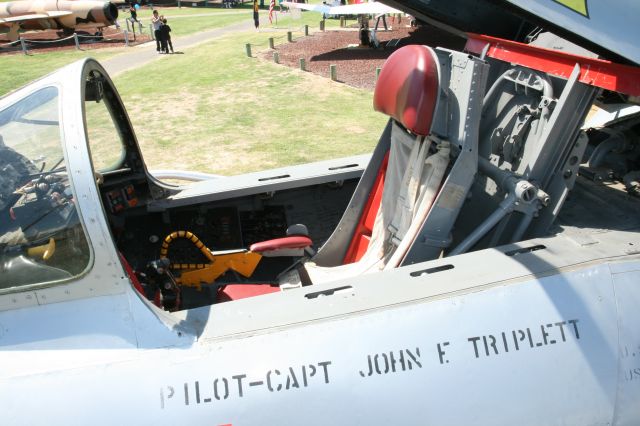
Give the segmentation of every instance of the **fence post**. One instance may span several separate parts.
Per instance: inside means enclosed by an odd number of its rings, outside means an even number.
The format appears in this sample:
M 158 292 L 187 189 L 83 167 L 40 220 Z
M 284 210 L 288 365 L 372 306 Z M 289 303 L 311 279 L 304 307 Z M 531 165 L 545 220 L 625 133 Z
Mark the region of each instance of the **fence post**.
M 304 26 L 304 35 L 307 36 L 309 35 L 309 27 L 306 23 Z
M 129 47 L 129 39 L 128 35 L 129 31 L 127 30 L 124 31 L 124 36 L 125 46 Z
M 153 24 L 149 24 L 149 29 L 151 37 L 151 40 L 155 40 L 155 34 L 153 28 Z
M 323 19 L 322 21 L 320 21 L 319 25 L 319 29 L 320 31 L 324 31 L 325 27 L 325 23 Z
M 275 38 L 271 37 L 268 39 L 269 45 L 269 49 L 274 49 L 274 39 Z
M 344 16 L 340 16 L 340 26 L 341 28 L 345 27 L 345 18 Z
M 279 64 L 279 53 L 276 51 L 274 51 L 273 54 L 273 59 L 274 63 Z
M 375 78 L 375 82 L 374 82 L 376 85 L 381 71 L 381 67 L 376 67 Z
M 21 48 L 24 54 L 26 55 L 28 54 L 27 50 L 26 45 L 23 38 L 21 37 L 18 39 L 20 40 Z
M 306 71 L 305 60 L 305 58 L 299 58 L 299 64 L 300 70 L 305 71 Z
M 292 42 L 292 33 L 293 32 L 289 31 L 287 33 L 287 38 L 288 42 Z
M 178 8 L 181 8 L 181 0 L 178 0 L 177 4 L 178 2 Z
M 80 50 L 80 45 L 77 33 L 74 33 L 73 36 L 75 44 L 77 50 Z
M 130 26 L 129 25 L 130 23 L 129 19 L 131 18 L 126 18 L 125 20 L 126 24 L 126 28 L 128 32 L 130 30 Z
M 335 64 L 331 64 L 333 65 L 330 65 L 330 78 L 332 81 L 336 81 L 337 79 L 337 69 Z
M 251 46 L 248 42 L 245 46 L 246 51 L 246 55 L 249 57 L 253 56 L 252 55 L 251 48 Z

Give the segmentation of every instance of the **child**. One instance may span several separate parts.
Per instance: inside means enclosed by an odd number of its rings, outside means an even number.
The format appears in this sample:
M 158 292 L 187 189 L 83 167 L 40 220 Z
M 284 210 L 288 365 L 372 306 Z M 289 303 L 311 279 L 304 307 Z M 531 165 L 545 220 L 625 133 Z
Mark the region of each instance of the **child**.
M 172 54 L 174 51 L 171 40 L 170 34 L 171 30 L 170 26 L 168 26 L 166 17 L 165 19 L 164 17 L 162 21 L 164 23 L 163 24 L 161 28 L 162 36 L 162 48 L 164 52 L 168 54 L 169 52 L 169 47 L 170 49 Z

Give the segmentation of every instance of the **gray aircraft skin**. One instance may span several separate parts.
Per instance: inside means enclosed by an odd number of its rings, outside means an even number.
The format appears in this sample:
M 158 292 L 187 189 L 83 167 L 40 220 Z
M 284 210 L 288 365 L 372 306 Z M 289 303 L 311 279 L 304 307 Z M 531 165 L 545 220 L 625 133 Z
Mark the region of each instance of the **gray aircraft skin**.
M 153 173 L 147 169 L 122 101 L 105 70 L 93 59 L 73 63 L 0 99 L 0 366 L 0 405 L 3 425 L 91 424 L 322 425 L 333 424 L 640 425 L 640 113 L 638 67 L 539 48 L 543 35 L 526 45 L 469 34 L 466 52 L 415 45 L 398 48 L 385 63 L 374 94 L 374 108 L 390 117 L 372 154 L 229 177 L 209 177 L 193 172 Z M 566 31 L 580 27 L 585 16 L 578 2 L 528 1 L 527 18 L 562 12 Z M 606 27 L 589 8 L 600 49 L 637 63 L 635 42 L 612 39 L 621 29 Z M 406 1 L 392 4 L 418 17 L 430 15 L 429 2 Z M 164 184 L 158 177 L 183 177 L 196 181 L 183 185 Z M 608 17 L 624 14 L 625 1 L 613 2 Z

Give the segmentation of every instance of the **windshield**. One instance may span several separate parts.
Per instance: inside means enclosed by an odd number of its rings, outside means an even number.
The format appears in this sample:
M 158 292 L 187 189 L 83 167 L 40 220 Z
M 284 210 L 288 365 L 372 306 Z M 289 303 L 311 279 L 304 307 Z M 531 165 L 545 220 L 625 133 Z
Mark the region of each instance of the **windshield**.
M 59 101 L 57 87 L 48 87 L 32 94 L 0 112 L 0 277 L 0 290 L 30 284 L 44 283 L 73 277 L 86 269 L 90 256 L 87 242 L 81 227 L 68 177 L 66 163 L 62 147 L 59 120 Z
M 119 115 L 122 120 L 116 93 L 105 77 L 98 71 L 94 70 L 90 72 L 86 79 L 84 108 L 87 136 L 94 169 L 99 172 L 106 172 L 115 170 L 121 167 L 125 159 L 125 146 L 121 127 L 117 124 Z

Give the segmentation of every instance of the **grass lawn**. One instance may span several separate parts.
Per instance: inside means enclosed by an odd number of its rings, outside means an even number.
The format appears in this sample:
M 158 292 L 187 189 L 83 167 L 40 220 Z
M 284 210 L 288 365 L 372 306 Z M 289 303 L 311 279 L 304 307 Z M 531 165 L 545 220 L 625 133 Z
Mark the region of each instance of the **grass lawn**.
M 162 15 L 166 17 L 171 28 L 173 37 L 197 33 L 205 30 L 218 28 L 244 21 L 252 22 L 252 11 L 249 2 L 241 7 L 231 9 L 217 8 L 154 8 Z M 317 30 L 322 19 L 322 13 L 308 11 L 304 11 L 299 19 L 294 19 L 291 12 L 280 13 L 276 8 L 276 16 L 270 25 L 268 18 L 268 10 L 261 9 L 260 13 L 261 29 L 285 29 L 302 31 L 303 24 L 309 25 L 310 30 Z M 152 10 L 147 8 L 139 10 L 138 16 L 146 30 L 151 21 Z M 339 27 L 339 19 L 326 19 L 325 28 Z M 129 17 L 129 12 L 122 12 L 122 17 Z
M 266 46 L 269 37 L 285 37 L 284 29 L 296 30 L 306 23 L 314 30 L 322 17 L 316 12 L 303 12 L 301 19 L 291 19 L 290 14 L 278 14 L 278 31 L 266 24 L 267 11 L 261 11 L 262 31 L 235 32 L 231 35 L 185 50 L 183 55 L 170 55 L 116 77 L 115 81 L 133 122 L 147 163 L 151 169 L 185 169 L 228 175 L 368 152 L 373 148 L 386 122 L 386 117 L 372 110 L 372 92 L 352 88 L 314 75 L 246 56 L 244 45 Z M 103 59 L 119 53 L 124 49 L 105 49 L 80 52 L 73 50 L 31 55 L 3 55 L 0 61 L 0 95 L 19 87 L 68 63 L 87 56 Z M 210 27 L 227 19 L 245 19 L 251 22 L 250 10 L 235 13 L 199 16 L 194 12 L 209 12 L 209 9 L 182 9 L 189 11 L 185 17 L 170 21 L 176 37 L 182 24 L 191 31 L 204 18 Z M 327 25 L 339 25 L 339 20 L 327 20 Z
M 172 30 L 171 35 L 175 37 L 192 34 L 203 31 L 222 27 L 251 19 L 250 12 L 248 9 L 197 8 L 163 8 L 157 7 L 159 14 L 165 16 Z M 138 10 L 138 18 L 142 23 L 146 33 L 151 23 L 152 10 L 146 8 Z M 121 11 L 121 20 L 130 16 L 128 11 Z
M 310 30 L 318 30 L 320 21 L 322 20 L 322 13 L 311 11 L 302 11 L 299 19 L 295 18 L 296 14 L 288 11 L 281 13 L 276 9 L 277 21 L 274 18 L 272 25 L 268 25 L 268 11 L 265 15 L 265 27 L 285 28 L 289 27 L 290 28 L 301 27 L 306 24 L 309 25 Z M 340 19 L 325 19 L 325 28 L 335 28 L 340 26 Z
M 37 52 L 32 55 L 14 54 L 0 56 L 0 92 L 0 96 L 5 94 L 49 73 L 67 64 L 86 57 L 92 57 L 99 60 L 104 59 L 118 53 L 121 49 L 94 49 L 86 51 L 78 51 L 72 49 L 67 51 L 62 51 L 42 53 Z
M 70 50 L 44 53 L 34 51 L 31 55 L 13 54 L 0 55 L 0 74 L 4 77 L 0 78 L 0 96 L 20 87 L 61 67 L 76 60 L 90 56 L 99 60 L 103 60 L 126 51 L 122 48 L 106 48 L 83 51 Z M 211 29 L 219 28 L 246 20 L 251 21 L 250 11 L 243 9 L 233 9 L 228 13 L 229 9 L 213 9 L 165 8 L 164 12 L 168 18 L 172 29 L 172 37 L 177 37 Z M 287 24 L 291 24 L 290 29 L 296 30 L 306 23 L 310 24 L 321 19 L 320 14 L 313 12 L 302 13 L 303 20 L 292 20 L 289 15 L 278 21 L 278 28 L 287 28 Z M 184 11 L 186 15 L 178 17 L 174 21 L 171 17 L 175 11 Z M 286 34 L 272 34 L 271 36 L 279 37 L 276 43 L 283 42 Z M 267 11 L 261 11 L 261 19 L 267 23 Z M 208 16 L 190 16 L 198 14 L 193 12 L 208 13 Z M 264 46 L 268 46 L 266 36 L 262 41 Z M 151 15 L 151 10 L 143 9 L 146 14 Z M 144 23 L 151 22 L 147 18 L 142 18 Z M 327 20 L 328 24 L 333 20 Z M 280 16 L 291 14 L 281 14 Z
M 254 58 L 246 58 L 244 51 L 244 43 L 264 44 L 273 33 L 258 33 L 251 31 L 234 34 L 186 51 L 184 55 L 173 55 L 117 77 L 115 83 L 127 107 L 148 165 L 152 169 L 187 169 L 229 175 L 275 167 L 369 152 L 377 142 L 387 118 L 372 110 L 372 92 L 352 88 L 321 77 Z
M 68 50 L 44 53 L 33 51 L 31 55 L 13 54 L 6 54 L 0 55 L 0 96 L 5 94 L 76 60 L 86 57 L 91 57 L 102 60 L 118 54 L 131 51 L 124 48 L 106 48 L 104 49 L 93 49 L 85 51 Z M 248 11 L 239 11 L 233 10 L 233 13 L 211 13 L 207 16 L 187 16 L 170 21 L 173 38 L 210 29 L 219 28 L 245 20 L 251 19 Z M 196 11 L 202 13 L 202 9 L 184 9 L 176 9 L 191 13 Z M 206 13 L 210 10 L 224 11 L 226 9 L 205 9 Z M 152 11 L 143 9 L 150 16 Z M 142 23 L 148 23 L 149 19 L 144 19 Z M 122 19 L 120 23 L 124 26 Z M 148 24 L 146 29 L 148 33 Z
M 159 14 L 168 18 L 179 17 L 184 17 L 196 15 L 214 15 L 223 14 L 246 13 L 248 6 L 248 2 L 246 8 L 235 8 L 231 9 L 221 8 L 213 8 L 169 7 L 155 6 L 153 10 L 158 10 Z M 138 18 L 150 19 L 152 13 L 152 9 L 145 7 L 138 10 Z M 120 11 L 121 16 L 124 17 L 129 16 L 128 8 Z
M 246 13 L 233 13 L 231 14 L 221 14 L 205 16 L 185 16 L 174 18 L 168 18 L 168 23 L 172 30 L 171 34 L 172 38 L 197 33 L 203 31 L 219 28 L 241 22 L 249 19 L 248 14 Z

